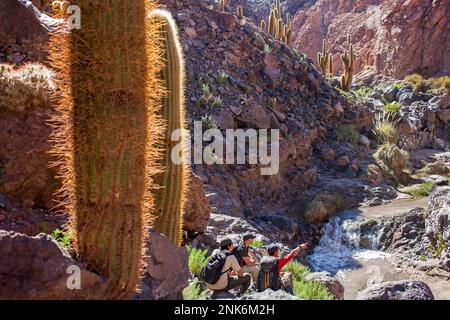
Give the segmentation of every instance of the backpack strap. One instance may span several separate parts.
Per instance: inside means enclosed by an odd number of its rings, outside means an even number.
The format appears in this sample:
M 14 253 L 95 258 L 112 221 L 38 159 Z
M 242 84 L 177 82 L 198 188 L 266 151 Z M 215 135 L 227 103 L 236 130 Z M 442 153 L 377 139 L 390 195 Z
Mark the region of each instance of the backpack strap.
M 233 269 L 231 267 L 226 270 L 220 273 L 220 275 L 222 275 L 229 272 L 229 271 Z M 231 257 L 232 253 L 226 252 L 225 254 L 226 258 L 225 257 L 225 262 L 226 264 L 226 260 L 230 255 Z

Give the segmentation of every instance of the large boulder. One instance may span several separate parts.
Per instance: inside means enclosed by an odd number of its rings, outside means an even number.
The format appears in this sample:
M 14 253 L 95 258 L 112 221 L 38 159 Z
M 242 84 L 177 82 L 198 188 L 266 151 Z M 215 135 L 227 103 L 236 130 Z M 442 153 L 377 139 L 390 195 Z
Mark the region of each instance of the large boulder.
M 310 273 L 305 276 L 305 280 L 312 281 L 316 281 L 320 283 L 326 287 L 330 293 L 334 296 L 335 300 L 343 300 L 344 298 L 344 292 L 345 290 L 343 286 L 337 279 L 332 277 L 329 272 L 313 272 L 315 273 Z
M 377 284 L 373 285 L 358 293 L 357 300 L 434 300 L 434 296 L 427 284 L 423 282 L 419 281 L 403 280 L 404 281 L 383 282 L 385 283 Z
M 106 287 L 107 279 L 86 270 L 81 266 L 77 264 L 65 249 L 61 248 L 58 244 L 50 235 L 42 234 L 32 237 L 18 233 L 0 230 L 0 299 L 100 299 L 105 296 L 101 293 Z M 78 279 L 80 287 L 76 288 Z
M 148 253 L 145 259 L 145 276 L 141 285 L 141 291 L 137 294 L 136 299 L 143 300 L 155 300 L 182 299 L 182 290 L 187 287 L 190 275 L 188 267 L 188 254 L 185 247 L 175 247 L 167 237 L 159 233 L 151 231 L 148 240 Z
M 189 189 L 187 195 L 187 200 L 185 206 L 185 211 L 183 229 L 187 231 L 198 232 L 204 232 L 209 222 L 210 217 L 211 207 L 207 198 L 205 195 L 204 184 L 200 177 L 192 173 L 190 179 L 189 185 Z
M 331 193 L 325 192 L 317 195 L 314 198 L 306 207 L 304 216 L 307 220 L 312 223 L 321 223 L 325 221 L 334 214 L 344 209 L 345 205 L 345 200 L 340 194 L 336 193 Z
M 45 61 L 47 56 L 46 50 L 48 45 L 49 32 L 57 28 L 58 20 L 52 18 L 45 13 L 41 12 L 31 1 L 23 0 L 2 0 L 0 3 L 0 52 L 5 50 L 8 60 L 15 63 L 19 63 L 27 60 L 36 61 Z M 15 46 L 20 47 L 19 51 Z

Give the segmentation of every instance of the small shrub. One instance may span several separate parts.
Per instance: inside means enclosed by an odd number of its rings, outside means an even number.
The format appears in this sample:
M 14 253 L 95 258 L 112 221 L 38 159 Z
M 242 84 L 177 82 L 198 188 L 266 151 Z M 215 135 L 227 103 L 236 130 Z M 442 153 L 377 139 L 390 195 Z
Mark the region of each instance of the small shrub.
M 267 54 L 271 54 L 273 50 L 273 46 L 272 48 L 269 44 L 265 43 L 264 46 L 264 52 Z
M 428 79 L 429 85 L 430 83 L 431 88 L 437 91 L 437 93 L 444 93 L 446 92 L 450 94 L 450 76 L 442 76 L 444 77 L 440 77 L 432 78 Z
M 194 281 L 189 283 L 188 287 L 184 288 L 182 293 L 184 301 L 185 300 L 207 300 L 207 291 L 203 284 L 199 281 Z
M 287 264 L 283 267 L 282 272 L 288 272 L 292 273 L 294 282 L 295 281 L 303 281 L 305 276 L 310 273 L 310 271 L 308 267 L 294 260 L 292 260 Z
M 305 62 L 307 59 L 306 55 L 305 55 L 299 51 L 300 50 L 294 48 L 292 51 L 294 56 L 297 60 L 301 62 Z
M 251 246 L 255 248 L 260 248 L 264 246 L 263 242 L 258 240 L 253 240 L 252 244 Z
M 326 287 L 319 282 L 315 281 L 293 281 L 293 287 L 295 295 L 300 299 L 305 300 L 333 300 L 334 298 Z
M 192 248 L 188 246 L 186 248 L 189 254 L 189 257 L 188 264 L 190 272 L 196 276 L 197 277 L 199 277 L 202 269 L 205 265 L 208 259 L 207 254 L 207 249 L 203 249 Z
M 422 262 L 427 260 L 427 259 L 424 255 L 420 255 L 419 257 L 419 261 L 423 261 Z
M 434 183 L 430 181 L 426 182 L 424 182 L 420 187 L 410 192 L 412 196 L 413 199 L 418 199 L 429 195 L 431 190 L 434 186 Z
M 212 110 L 220 108 L 223 104 L 222 99 L 220 97 L 216 97 L 211 104 L 211 108 L 214 109 Z
M 211 95 L 211 91 L 210 87 L 207 83 L 203 83 L 201 88 L 202 92 L 205 97 L 207 97 Z
M 443 232 L 439 232 L 437 236 L 437 241 L 436 246 L 430 245 L 429 248 L 429 252 L 434 256 L 438 258 L 440 257 L 443 250 L 445 250 L 446 246 L 446 242 L 443 236 Z
M 392 144 L 397 144 L 399 137 L 399 133 L 396 127 L 400 119 L 394 119 L 394 115 L 389 112 L 384 112 L 376 115 L 374 122 L 374 127 L 373 131 L 377 137 L 378 141 L 383 144 L 387 143 Z
M 422 92 L 426 91 L 427 84 L 426 83 L 422 76 L 416 73 L 407 76 L 403 79 L 407 82 L 411 83 L 413 86 L 413 90 L 416 92 Z
M 52 236 L 61 246 L 65 247 L 69 247 L 71 243 L 70 237 L 69 234 L 65 234 L 59 229 L 55 229 L 52 234 Z
M 228 78 L 229 78 L 228 74 L 223 71 L 221 72 L 220 72 L 217 79 L 219 83 L 219 84 L 224 85 L 224 84 L 228 83 Z
M 378 164 L 385 174 L 393 178 L 397 181 L 400 176 L 405 168 L 408 160 L 409 156 L 408 152 L 402 150 L 393 144 L 386 143 L 379 146 L 377 152 L 372 156 L 377 160 Z
M 357 99 L 364 99 L 368 97 L 374 91 L 373 88 L 368 87 L 364 86 L 363 86 L 356 90 L 353 90 L 353 94 L 355 95 Z
M 403 83 L 399 82 L 401 83 L 396 83 L 392 86 L 397 89 L 401 89 L 403 87 Z
M 396 116 L 400 114 L 401 105 L 397 102 L 391 102 L 393 103 L 389 103 L 384 106 L 384 109 L 386 113 L 390 113 Z
M 210 117 L 212 116 L 206 115 L 204 116 L 202 116 L 201 120 L 203 129 L 216 129 L 218 128 L 218 124 Z
M 360 135 L 359 133 L 353 126 L 349 125 L 339 125 L 337 129 L 337 140 L 340 141 L 344 141 L 348 142 L 352 144 L 356 144 L 358 143 L 360 139 Z

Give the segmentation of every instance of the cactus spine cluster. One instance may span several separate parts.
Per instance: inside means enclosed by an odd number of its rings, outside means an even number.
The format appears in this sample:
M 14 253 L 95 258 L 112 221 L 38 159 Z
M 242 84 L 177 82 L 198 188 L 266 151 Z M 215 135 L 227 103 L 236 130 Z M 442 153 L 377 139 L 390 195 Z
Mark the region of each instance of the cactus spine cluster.
M 237 15 L 241 20 L 244 16 L 244 13 L 243 8 L 240 4 L 237 8 Z
M 181 60 L 165 64 L 167 56 L 180 58 L 172 39 L 168 42 L 161 32 L 162 26 L 145 15 L 157 5 L 151 0 L 117 0 L 113 1 L 79 0 L 77 4 L 83 13 L 83 27 L 69 32 L 56 32 L 50 36 L 50 62 L 57 71 L 56 83 L 59 90 L 56 97 L 58 113 L 53 120 L 55 131 L 52 137 L 55 143 L 53 152 L 58 158 L 56 164 L 62 181 L 62 204 L 70 216 L 69 228 L 78 258 L 90 269 L 108 278 L 105 299 L 125 299 L 133 296 L 142 278 L 144 264 L 143 259 L 148 228 L 154 221 L 159 222 L 159 230 L 167 222 L 167 232 L 174 242 L 179 242 L 181 214 L 185 186 L 184 171 L 180 175 L 180 169 L 170 168 L 162 187 L 172 193 L 170 200 L 179 199 L 176 203 L 169 203 L 169 199 L 164 199 L 171 208 L 170 215 L 155 213 L 155 178 L 164 169 L 165 156 L 161 149 L 161 142 L 168 144 L 161 116 L 169 119 L 173 128 L 182 123 L 182 77 L 178 76 Z
M 291 31 L 292 27 L 290 15 L 287 13 L 286 20 L 286 25 L 283 21 L 281 14 L 281 7 L 280 0 L 277 0 L 272 4 L 270 13 L 268 19 L 268 24 L 261 22 L 260 25 L 261 29 L 266 31 L 266 26 L 268 33 L 276 39 L 285 43 L 289 45 L 291 42 Z
M 326 40 L 325 38 L 322 43 L 322 51 L 317 54 L 317 62 L 320 68 L 323 75 L 326 76 L 327 74 L 332 76 L 333 74 L 333 68 L 332 55 L 331 53 L 327 51 Z
M 171 141 L 171 135 L 176 130 L 185 128 L 184 99 L 184 64 L 182 51 L 176 26 L 170 15 L 166 12 L 162 10 L 152 10 L 151 17 L 161 28 L 161 32 L 163 36 L 163 59 L 165 62 L 161 75 L 162 84 L 167 95 L 162 100 L 162 106 L 160 112 L 161 118 L 164 120 L 166 128 L 163 138 L 163 146 L 164 151 L 162 157 L 159 161 L 163 170 L 155 179 L 156 183 L 162 187 L 156 191 L 156 220 L 153 225 L 154 229 L 164 234 L 176 245 L 180 245 L 182 241 L 182 229 L 188 167 L 187 169 L 185 160 L 181 163 L 175 163 L 172 159 L 172 153 L 178 144 Z
M 341 58 L 343 62 L 344 66 L 344 72 L 342 76 L 341 77 L 341 88 L 346 91 L 350 91 L 352 84 L 353 79 L 354 63 L 356 56 L 354 53 L 350 35 L 347 38 L 348 45 L 348 49 L 346 50 L 345 50 L 344 54 L 341 54 Z

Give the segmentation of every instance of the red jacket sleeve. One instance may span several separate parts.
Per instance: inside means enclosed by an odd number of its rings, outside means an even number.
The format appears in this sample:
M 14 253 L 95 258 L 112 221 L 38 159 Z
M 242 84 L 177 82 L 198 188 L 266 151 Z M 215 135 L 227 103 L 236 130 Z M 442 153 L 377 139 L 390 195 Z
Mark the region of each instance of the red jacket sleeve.
M 290 261 L 295 257 L 295 254 L 292 252 L 286 256 L 278 260 L 278 272 L 281 272 L 282 268 Z

